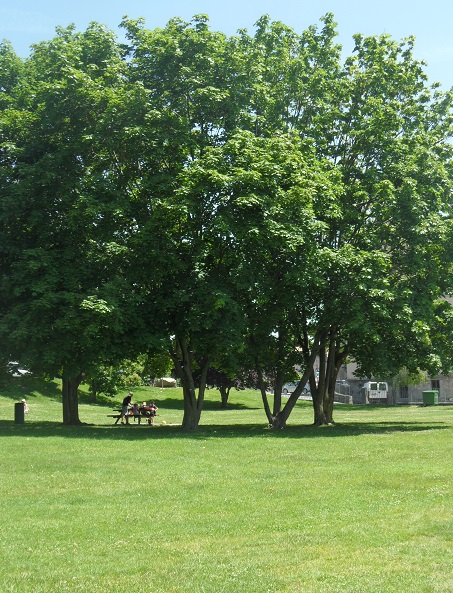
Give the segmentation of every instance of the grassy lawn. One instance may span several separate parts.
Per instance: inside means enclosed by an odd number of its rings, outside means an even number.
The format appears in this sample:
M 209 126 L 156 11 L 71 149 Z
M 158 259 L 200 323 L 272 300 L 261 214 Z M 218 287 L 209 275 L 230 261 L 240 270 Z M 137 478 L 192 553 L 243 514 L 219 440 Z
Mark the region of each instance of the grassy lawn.
M 136 389 L 136 401 L 155 398 L 159 409 L 155 428 L 146 425 L 116 426 L 107 415 L 119 400 L 94 404 L 83 398 L 79 409 L 83 427 L 64 427 L 58 387 L 55 383 L 44 387 L 26 382 L 0 394 L 0 519 L 0 593 L 108 592 L 119 593 L 297 593 L 453 593 L 453 407 L 382 407 L 336 406 L 336 426 L 313 429 L 311 403 L 299 401 L 286 431 L 269 431 L 257 392 L 232 392 L 230 410 L 219 410 L 219 393 L 210 390 L 199 431 L 193 435 L 181 432 L 182 406 L 180 389 Z M 14 424 L 14 402 L 25 396 L 31 408 L 24 425 Z

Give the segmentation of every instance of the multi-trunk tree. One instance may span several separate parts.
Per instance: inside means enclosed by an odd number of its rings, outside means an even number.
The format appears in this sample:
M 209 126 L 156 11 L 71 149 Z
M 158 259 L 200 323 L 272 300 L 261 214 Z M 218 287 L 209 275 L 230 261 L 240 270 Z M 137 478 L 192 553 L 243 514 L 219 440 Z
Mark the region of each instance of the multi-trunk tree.
M 353 56 L 341 64 L 332 19 L 328 15 L 320 32 L 313 27 L 299 36 L 281 24 L 261 19 L 255 36 L 247 45 L 254 48 L 254 112 L 258 117 L 254 132 L 264 138 L 291 132 L 311 143 L 320 162 L 329 162 L 336 184 L 312 195 L 312 211 L 319 230 L 312 245 L 313 253 L 304 280 L 296 284 L 299 290 L 285 307 L 283 297 L 273 296 L 282 313 L 268 339 L 275 342 L 286 335 L 291 348 L 299 352 L 303 375 L 299 387 L 281 410 L 278 403 L 268 417 L 273 426 L 279 427 L 284 425 L 305 382 L 309 379 L 312 389 L 316 425 L 331 422 L 335 379 L 341 364 L 351 356 L 369 373 L 393 370 L 405 364 L 426 368 L 432 360 L 430 334 L 436 322 L 435 301 L 448 287 L 451 276 L 451 263 L 448 259 L 448 237 L 451 232 L 451 137 L 452 95 L 429 87 L 421 64 L 412 57 L 413 39 L 398 43 L 386 36 L 367 38 L 357 35 Z M 318 382 L 313 372 L 313 354 L 317 355 L 320 373 Z M 289 330 L 280 331 L 279 325 L 290 316 Z
M 189 23 L 173 18 L 164 29 L 147 30 L 143 22 L 125 19 L 126 44 L 118 44 L 110 32 L 95 24 L 80 34 L 71 29 L 59 29 L 54 40 L 36 46 L 23 63 L 6 44 L 0 52 L 1 93 L 0 206 L 2 292 L 0 333 L 12 354 L 43 370 L 61 370 L 66 391 L 64 422 L 78 422 L 76 389 L 84 371 L 140 353 L 168 351 L 185 391 L 183 428 L 194 431 L 199 424 L 209 365 L 254 369 L 270 426 L 283 428 L 307 380 L 312 388 L 315 424 L 332 423 L 335 381 L 341 364 L 352 357 L 367 374 L 448 365 L 449 308 L 438 300 L 451 291 L 451 162 L 452 96 L 429 86 L 420 63 L 413 58 L 413 39 L 399 43 L 386 36 L 366 38 L 357 34 L 353 55 L 342 62 L 332 15 L 299 34 L 283 24 L 262 16 L 253 35 L 243 30 L 231 38 L 210 30 L 207 17 L 199 15 Z M 280 390 L 297 364 L 303 374 L 299 388 L 283 403 Z M 272 378 L 273 400 L 268 399 L 268 378 Z

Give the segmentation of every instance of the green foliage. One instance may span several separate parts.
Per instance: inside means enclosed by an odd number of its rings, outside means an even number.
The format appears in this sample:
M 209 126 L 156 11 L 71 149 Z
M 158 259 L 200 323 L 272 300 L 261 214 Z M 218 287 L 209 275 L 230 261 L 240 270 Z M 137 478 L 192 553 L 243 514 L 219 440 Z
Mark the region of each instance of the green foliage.
M 102 203 L 94 210 L 92 206 L 97 193 L 90 178 L 94 157 L 93 146 L 85 140 L 92 135 L 96 120 L 104 110 L 114 78 L 111 73 L 120 70 L 121 62 L 113 37 L 100 26 L 93 25 L 83 34 L 74 33 L 72 28 L 58 30 L 57 37 L 53 41 L 37 45 L 23 69 L 23 85 L 27 90 L 16 103 L 4 112 L 1 121 L 2 137 L 10 141 L 3 145 L 6 164 L 2 178 L 1 224 L 5 240 L 2 250 L 4 257 L 2 291 L 5 306 L 1 322 L 3 336 L 12 336 L 7 341 L 36 367 L 51 373 L 63 366 L 78 372 L 90 362 L 111 328 L 119 329 L 118 296 L 109 301 L 108 286 L 116 283 L 107 267 L 115 264 L 111 250 L 107 253 L 102 249 L 107 229 L 96 223 L 102 218 Z
M 326 14 L 320 24 L 300 33 L 263 15 L 253 35 L 244 30 L 232 38 L 210 29 L 207 15 L 196 15 L 189 23 L 175 17 L 163 28 L 148 30 L 142 20 L 123 19 L 127 44 L 119 44 L 112 33 L 94 22 L 81 34 L 73 26 L 57 29 L 54 39 L 34 46 L 31 56 L 22 62 L 7 43 L 0 46 L 1 97 L 0 136 L 0 291 L 0 335 L 7 355 L 49 375 L 63 369 L 65 378 L 104 376 L 105 390 L 113 390 L 113 370 L 126 358 L 167 351 L 183 383 L 188 427 L 196 428 L 202 408 L 206 376 L 211 363 L 233 376 L 240 368 L 273 378 L 276 398 L 268 420 L 284 425 L 297 399 L 297 392 L 282 411 L 278 391 L 297 363 L 302 370 L 301 386 L 313 376 L 314 359 L 319 358 L 323 376 L 315 391 L 315 422 L 332 422 L 333 389 L 337 371 L 347 357 L 354 359 L 363 375 L 396 373 L 401 367 L 430 371 L 451 368 L 450 312 L 439 309 L 438 300 L 451 292 L 452 94 L 429 86 L 421 62 L 415 59 L 413 38 L 397 42 L 387 35 L 372 38 L 356 34 L 354 54 L 342 61 L 333 15 Z M 163 358 L 153 363 L 159 371 L 170 366 Z
M 426 372 L 421 371 L 415 372 L 411 372 L 406 368 L 402 368 L 399 372 L 393 379 L 395 386 L 402 386 L 419 385 L 426 382 L 427 378 Z
M 171 358 L 167 351 L 163 352 L 159 352 L 148 355 L 145 360 L 144 366 L 143 373 L 145 377 L 166 377 L 170 375 L 173 365 Z

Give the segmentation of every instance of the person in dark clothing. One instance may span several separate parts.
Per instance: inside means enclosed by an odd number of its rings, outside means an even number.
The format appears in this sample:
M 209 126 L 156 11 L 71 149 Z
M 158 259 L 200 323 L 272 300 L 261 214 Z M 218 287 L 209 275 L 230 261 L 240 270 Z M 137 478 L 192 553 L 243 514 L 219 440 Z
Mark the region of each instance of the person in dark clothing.
M 133 395 L 132 391 L 123 399 L 122 406 L 122 413 L 121 424 L 124 424 L 125 417 L 128 415 L 128 411 Z
M 154 401 L 152 401 L 149 407 L 150 415 L 148 422 L 150 425 L 154 425 L 154 418 L 156 414 L 158 409 Z

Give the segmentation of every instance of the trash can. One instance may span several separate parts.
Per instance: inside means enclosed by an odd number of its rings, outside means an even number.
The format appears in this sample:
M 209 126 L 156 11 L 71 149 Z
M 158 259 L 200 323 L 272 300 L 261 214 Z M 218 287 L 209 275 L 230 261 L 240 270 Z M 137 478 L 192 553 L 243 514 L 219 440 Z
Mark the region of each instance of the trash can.
M 25 415 L 24 404 L 21 402 L 17 403 L 15 403 L 15 410 L 14 419 L 15 423 L 19 423 L 23 424 Z
M 423 403 L 425 406 L 432 405 L 438 405 L 439 396 L 439 392 L 436 390 L 432 390 L 434 391 L 424 391 L 422 392 L 423 398 Z

